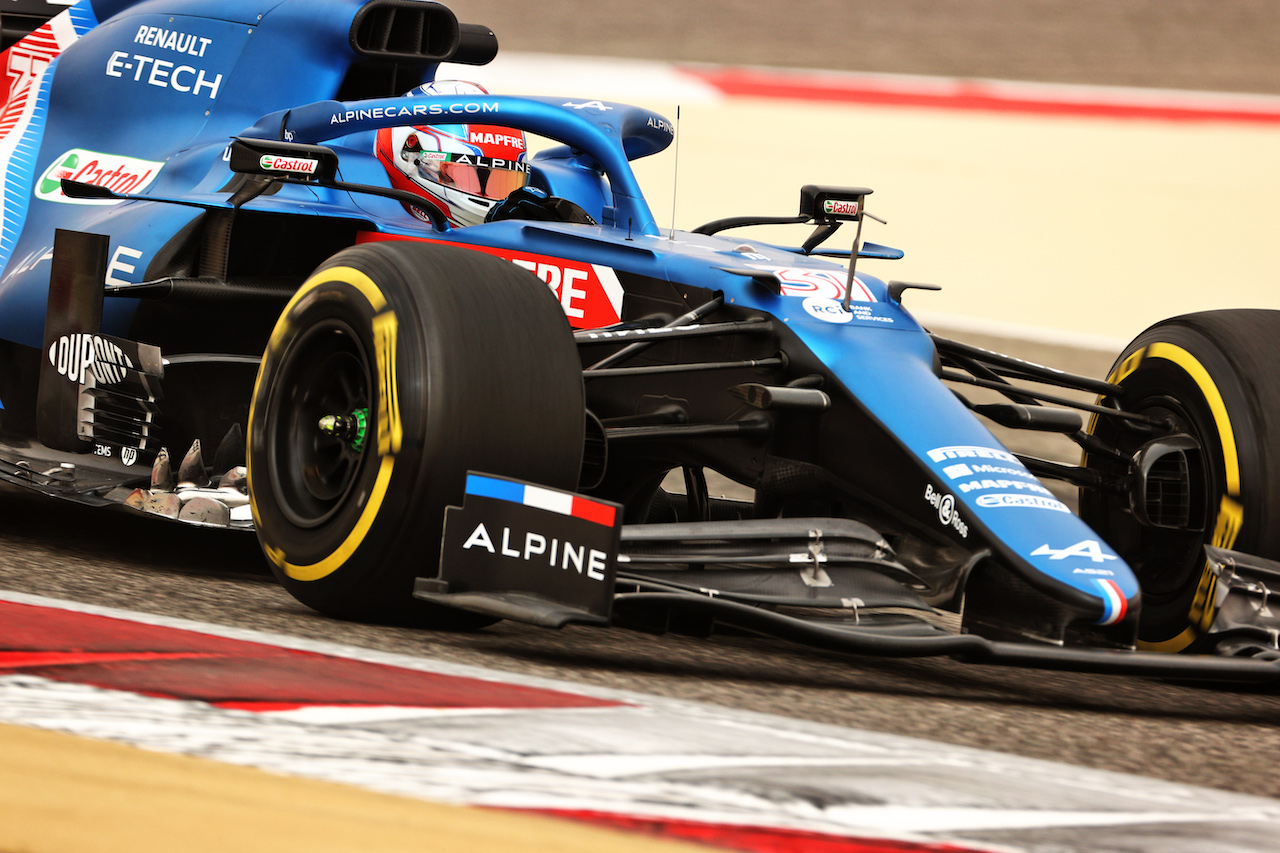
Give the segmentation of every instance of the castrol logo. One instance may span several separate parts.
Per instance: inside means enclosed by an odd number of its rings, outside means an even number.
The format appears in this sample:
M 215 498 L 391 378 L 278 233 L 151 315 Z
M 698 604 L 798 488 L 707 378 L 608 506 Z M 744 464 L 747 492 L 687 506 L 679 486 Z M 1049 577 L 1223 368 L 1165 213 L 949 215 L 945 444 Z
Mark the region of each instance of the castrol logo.
M 856 216 L 859 210 L 859 205 L 857 202 L 829 199 L 824 202 L 823 208 L 825 213 L 829 215 Z
M 97 186 L 122 194 L 137 194 L 154 182 L 164 163 L 81 149 L 70 149 L 54 160 L 35 183 L 34 196 L 45 201 L 82 205 L 108 205 L 120 203 L 117 199 L 85 199 L 68 197 L 61 192 L 61 180 L 66 179 Z
M 316 173 L 319 167 L 319 160 L 304 158 L 293 158 L 274 155 L 263 155 L 260 159 L 260 166 L 265 170 L 310 175 Z

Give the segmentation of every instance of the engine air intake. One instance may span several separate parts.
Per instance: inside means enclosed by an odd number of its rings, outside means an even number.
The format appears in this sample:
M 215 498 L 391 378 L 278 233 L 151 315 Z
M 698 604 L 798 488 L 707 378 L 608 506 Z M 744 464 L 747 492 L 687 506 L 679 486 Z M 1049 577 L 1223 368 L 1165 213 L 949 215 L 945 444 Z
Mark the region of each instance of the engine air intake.
M 417 61 L 443 61 L 452 57 L 461 44 L 460 26 L 453 12 L 441 4 L 421 0 L 373 0 L 359 9 L 353 21 L 350 33 L 351 46 L 358 54 L 384 59 Z

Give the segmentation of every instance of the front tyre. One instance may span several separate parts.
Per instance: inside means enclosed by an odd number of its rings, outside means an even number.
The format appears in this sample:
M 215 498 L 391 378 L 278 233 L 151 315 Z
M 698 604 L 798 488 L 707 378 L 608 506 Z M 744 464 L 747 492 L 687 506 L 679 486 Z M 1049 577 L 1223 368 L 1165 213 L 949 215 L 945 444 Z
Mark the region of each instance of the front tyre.
M 299 601 L 326 614 L 344 618 L 427 622 L 437 627 L 470 627 L 484 617 L 418 602 L 411 595 L 415 577 L 436 575 L 445 506 L 460 503 L 468 468 L 572 490 L 577 485 L 585 420 L 581 367 L 567 321 L 546 285 L 520 268 L 491 256 L 458 248 L 397 241 L 358 245 L 335 254 L 303 284 L 280 316 L 264 355 L 251 404 L 248 453 L 249 487 L 258 537 L 278 579 Z
M 1099 492 L 1081 492 L 1081 515 L 1133 567 L 1143 591 L 1139 639 L 1142 648 L 1166 651 L 1199 651 L 1216 614 L 1216 578 L 1207 565 L 1202 548 L 1206 543 L 1271 559 L 1280 558 L 1280 527 L 1271 516 L 1280 503 L 1280 310 L 1224 310 L 1180 316 L 1156 324 L 1136 338 L 1119 357 L 1108 380 L 1126 389 L 1120 401 L 1124 409 L 1166 421 L 1173 433 L 1187 433 L 1199 443 L 1201 463 L 1189 478 L 1190 516 L 1203 522 L 1201 531 L 1180 531 L 1137 523 L 1126 498 Z M 1091 428 L 1099 438 L 1129 456 L 1148 438 L 1111 419 L 1101 418 Z M 1125 475 L 1121 464 L 1090 454 L 1087 465 L 1108 474 Z

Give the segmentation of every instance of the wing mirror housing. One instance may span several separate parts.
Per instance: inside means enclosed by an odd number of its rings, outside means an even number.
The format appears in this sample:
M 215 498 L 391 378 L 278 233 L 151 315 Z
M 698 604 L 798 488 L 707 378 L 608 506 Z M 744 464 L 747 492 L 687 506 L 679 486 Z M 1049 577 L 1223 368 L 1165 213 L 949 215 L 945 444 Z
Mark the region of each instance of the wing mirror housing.
M 338 156 L 333 150 L 324 146 L 271 140 L 253 139 L 241 137 L 232 142 L 229 165 L 232 171 L 309 183 L 327 184 L 335 180 L 338 166 Z
M 809 184 L 801 187 L 800 215 L 805 216 L 820 224 L 845 221 L 861 221 L 865 206 L 865 197 L 873 192 L 871 188 L 859 187 L 839 187 Z

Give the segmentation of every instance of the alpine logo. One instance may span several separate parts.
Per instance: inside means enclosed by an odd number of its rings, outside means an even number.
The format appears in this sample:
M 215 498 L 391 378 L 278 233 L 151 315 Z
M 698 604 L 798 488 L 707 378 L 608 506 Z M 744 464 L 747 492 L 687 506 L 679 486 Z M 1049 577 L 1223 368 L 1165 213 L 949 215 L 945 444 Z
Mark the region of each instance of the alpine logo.
M 78 384 L 85 384 L 87 377 L 91 374 L 98 384 L 116 384 L 126 379 L 126 372 L 134 367 L 131 360 L 117 344 L 96 335 L 84 334 L 73 334 L 60 337 L 51 344 L 48 355 L 50 362 L 59 374 Z
M 491 554 L 526 561 L 545 557 L 549 567 L 578 573 L 592 580 L 603 582 L 606 578 L 604 572 L 607 567 L 608 553 L 599 549 L 576 545 L 569 541 L 562 541 L 534 532 L 525 532 L 522 538 L 518 532 L 513 539 L 511 527 L 503 527 L 499 546 L 495 547 L 495 541 L 483 522 L 479 523 L 462 546 L 464 551 L 478 546 Z
M 1082 540 L 1064 549 L 1053 549 L 1047 543 L 1031 552 L 1031 556 L 1048 556 L 1050 560 L 1058 561 L 1073 557 L 1086 557 L 1096 563 L 1119 559 L 1114 555 L 1104 553 L 1098 540 Z
M 319 160 L 304 158 L 291 158 L 267 154 L 260 158 L 259 165 L 265 170 L 311 175 L 316 173 L 319 167 Z
M 80 149 L 71 149 L 55 159 L 36 182 L 33 195 L 42 200 L 63 203 L 85 205 L 118 204 L 118 199 L 80 199 L 67 197 L 61 190 L 61 180 L 66 179 L 102 187 L 117 193 L 137 193 L 152 183 L 162 167 L 164 163 Z

